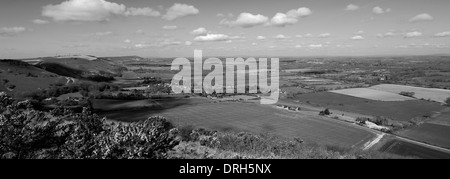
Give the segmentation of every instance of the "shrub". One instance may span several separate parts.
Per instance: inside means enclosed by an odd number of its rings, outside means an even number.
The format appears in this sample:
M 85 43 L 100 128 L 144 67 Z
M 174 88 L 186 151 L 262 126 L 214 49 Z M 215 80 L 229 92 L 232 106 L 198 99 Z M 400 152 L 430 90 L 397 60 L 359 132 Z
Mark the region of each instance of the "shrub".
M 409 92 L 403 91 L 399 93 L 400 95 L 408 97 L 412 97 L 413 98 L 415 94 L 414 92 Z
M 97 159 L 148 158 L 153 159 L 164 158 L 168 157 L 166 153 L 179 143 L 176 137 L 178 133 L 171 123 L 164 118 L 160 117 L 152 117 L 147 120 L 139 122 L 127 124 L 114 124 L 106 123 L 105 120 L 92 113 L 86 108 L 80 113 L 71 112 L 70 110 L 58 108 L 50 112 L 46 112 L 35 110 L 30 101 L 17 102 L 4 93 L 0 93 L 0 139 L 1 143 L 0 148 L 0 158 L 23 159 L 31 159 L 35 158 L 44 159 L 60 158 L 71 159 L 81 159 L 88 158 Z
M 190 141 L 194 138 L 191 135 L 194 129 L 195 128 L 191 125 L 186 125 L 188 126 L 184 126 L 180 128 L 179 129 L 179 134 L 182 141 Z
M 6 87 L 11 90 L 15 89 L 16 87 L 16 85 L 11 84 L 7 84 Z
M 327 115 L 331 115 L 332 114 L 329 109 L 325 109 L 324 111 L 320 111 L 319 115 L 323 116 Z

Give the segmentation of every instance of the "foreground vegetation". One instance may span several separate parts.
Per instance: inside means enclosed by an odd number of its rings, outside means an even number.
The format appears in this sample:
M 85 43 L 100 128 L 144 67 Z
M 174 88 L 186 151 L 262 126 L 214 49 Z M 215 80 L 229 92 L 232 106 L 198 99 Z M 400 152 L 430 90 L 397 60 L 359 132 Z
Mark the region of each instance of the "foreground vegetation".
M 0 95 L 0 158 L 5 159 L 154 159 L 177 158 L 384 158 L 399 157 L 375 152 L 363 152 L 358 150 L 335 146 L 327 146 L 303 143 L 302 139 L 282 140 L 276 137 L 268 135 L 255 135 L 247 133 L 224 133 L 186 127 L 178 128 L 172 125 L 169 121 L 162 117 L 152 117 L 144 121 L 132 123 L 118 123 L 110 122 L 92 113 L 86 108 L 80 113 L 74 112 L 67 108 L 60 107 L 48 112 L 35 109 L 30 101 L 19 101 L 8 96 L 3 91 Z

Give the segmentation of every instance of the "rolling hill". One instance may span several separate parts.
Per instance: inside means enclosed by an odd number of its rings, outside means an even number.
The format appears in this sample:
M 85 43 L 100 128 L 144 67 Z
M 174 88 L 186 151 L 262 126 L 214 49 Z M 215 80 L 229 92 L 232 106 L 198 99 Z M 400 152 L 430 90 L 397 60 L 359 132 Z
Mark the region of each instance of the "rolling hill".
M 106 81 L 111 80 L 115 77 L 121 76 L 121 73 L 126 70 L 126 68 L 110 60 L 103 58 L 99 58 L 92 56 L 86 56 L 77 55 L 73 56 L 68 56 L 48 57 L 33 59 L 25 59 L 21 61 L 23 61 L 45 70 L 62 76 L 95 81 Z
M 24 62 L 17 60 L 0 60 L 0 91 L 4 91 L 11 95 L 18 96 L 22 95 L 29 92 L 41 89 L 47 88 L 53 85 L 61 85 L 66 84 L 69 80 L 66 78 L 57 74 L 47 71 Z

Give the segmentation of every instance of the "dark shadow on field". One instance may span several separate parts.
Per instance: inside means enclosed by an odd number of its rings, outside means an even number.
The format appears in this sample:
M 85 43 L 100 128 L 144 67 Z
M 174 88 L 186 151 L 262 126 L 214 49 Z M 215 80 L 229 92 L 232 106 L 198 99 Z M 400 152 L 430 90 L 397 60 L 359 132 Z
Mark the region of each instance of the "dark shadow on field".
M 146 120 L 150 116 L 154 114 L 159 114 L 164 112 L 167 110 L 174 109 L 182 106 L 196 104 L 199 102 L 189 98 L 179 97 L 159 97 L 157 98 L 151 98 L 152 102 L 156 103 L 158 105 L 151 107 L 146 107 L 133 109 L 129 109 L 110 111 L 95 111 L 99 116 L 106 117 L 113 120 L 124 122 L 133 122 L 137 121 Z
M 386 152 L 403 156 L 408 156 L 417 157 L 425 159 L 450 159 L 450 154 L 444 152 L 429 148 L 419 145 L 395 139 L 388 142 L 378 150 L 381 152 Z

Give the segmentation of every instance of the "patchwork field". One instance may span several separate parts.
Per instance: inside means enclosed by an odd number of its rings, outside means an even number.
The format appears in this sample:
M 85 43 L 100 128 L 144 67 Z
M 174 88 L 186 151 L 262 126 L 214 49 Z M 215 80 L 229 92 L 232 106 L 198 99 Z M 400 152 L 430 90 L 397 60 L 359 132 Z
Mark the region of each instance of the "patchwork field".
M 376 137 L 373 133 L 360 129 L 349 126 L 351 124 L 346 124 L 319 116 L 315 113 L 299 113 L 280 110 L 272 106 L 261 105 L 257 104 L 233 103 L 206 103 L 208 104 L 181 105 L 159 110 L 148 109 L 115 111 L 103 112 L 99 114 L 113 120 L 129 122 L 143 120 L 151 116 L 164 116 L 178 125 L 189 125 L 211 129 L 225 131 L 229 130 L 238 131 L 246 131 L 256 133 L 270 133 L 285 137 L 298 137 L 308 142 L 328 144 L 334 144 L 342 146 L 348 146 L 361 147 L 368 141 Z
M 350 112 L 373 116 L 383 116 L 391 118 L 397 120 L 402 120 L 406 121 L 419 116 L 430 115 L 434 112 L 443 110 L 445 108 L 438 103 L 420 100 L 394 101 L 378 101 L 355 97 L 336 93 L 328 92 L 321 92 L 319 93 L 312 93 L 297 95 L 296 98 L 301 102 L 319 106 L 327 108 L 340 110 Z
M 388 92 L 395 93 L 397 94 L 403 91 L 408 92 L 413 92 L 416 94 L 413 96 L 419 99 L 426 99 L 426 100 L 430 99 L 430 100 L 442 103 L 449 97 L 450 97 L 450 90 L 441 89 L 427 88 L 416 87 L 400 85 L 386 84 L 381 84 L 383 85 L 378 85 L 370 87 L 370 89 L 378 90 Z
M 95 110 L 102 111 L 112 111 L 116 110 L 119 111 L 135 109 L 139 109 L 146 108 L 146 110 L 151 109 L 155 109 L 160 110 L 173 108 L 178 106 L 187 105 L 198 104 L 209 103 L 209 101 L 205 99 L 197 98 L 192 98 L 186 99 L 184 98 L 174 97 L 172 98 L 151 99 L 137 100 L 129 100 L 107 99 L 96 99 L 92 100 L 92 104 Z M 145 117 L 137 120 L 145 119 L 147 118 Z
M 380 150 L 378 151 L 391 153 L 404 156 L 413 156 L 425 159 L 450 159 L 450 154 L 444 152 L 429 148 L 416 144 L 396 139 L 392 140 L 391 140 L 379 149 Z
M 407 130 L 400 133 L 400 135 L 404 136 L 408 138 L 439 146 L 450 149 L 450 108 L 446 108 L 437 115 L 432 117 L 432 119 L 416 127 Z
M 382 91 L 366 88 L 349 88 L 351 89 L 335 90 L 330 92 L 356 97 L 373 100 L 382 101 L 399 101 L 416 100 L 413 98 L 404 96 L 394 93 Z
M 440 125 L 449 126 L 450 128 L 450 108 L 446 108 L 445 110 L 441 111 L 439 116 L 434 117 L 433 120 L 432 120 L 426 123 L 428 123 Z
M 433 124 L 429 123 L 425 123 L 415 128 L 404 131 L 401 135 L 406 137 L 420 141 L 431 144 L 447 148 L 450 148 L 450 127 L 448 126 Z

